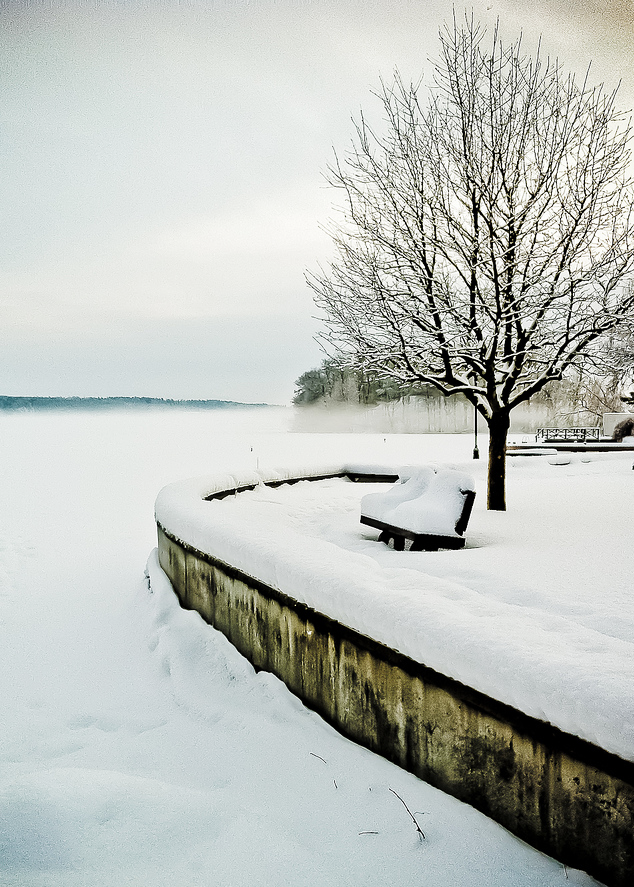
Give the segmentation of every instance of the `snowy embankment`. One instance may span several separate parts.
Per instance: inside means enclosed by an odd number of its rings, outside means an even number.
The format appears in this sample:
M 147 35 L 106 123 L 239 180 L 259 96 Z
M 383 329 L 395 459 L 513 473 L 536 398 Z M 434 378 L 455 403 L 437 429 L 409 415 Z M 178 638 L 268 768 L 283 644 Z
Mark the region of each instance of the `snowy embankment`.
M 634 760 L 634 610 L 630 578 L 634 573 L 630 512 L 634 482 L 630 456 L 598 455 L 570 458 L 568 465 L 548 457 L 520 457 L 510 460 L 510 500 L 508 513 L 485 512 L 484 464 L 477 465 L 480 491 L 467 533 L 467 548 L 461 551 L 396 552 L 376 542 L 377 533 L 359 525 L 360 498 L 378 487 L 337 478 L 270 488 L 265 482 L 299 476 L 321 476 L 347 468 L 392 473 L 399 465 L 321 464 L 287 467 L 281 472 L 251 472 L 195 479 L 163 488 L 156 503 L 156 518 L 171 533 L 339 621 L 435 669 L 520 710 L 592 742 L 627 759 Z M 202 501 L 216 490 L 257 483 L 257 488 L 223 500 Z M 474 463 L 458 467 L 473 472 Z

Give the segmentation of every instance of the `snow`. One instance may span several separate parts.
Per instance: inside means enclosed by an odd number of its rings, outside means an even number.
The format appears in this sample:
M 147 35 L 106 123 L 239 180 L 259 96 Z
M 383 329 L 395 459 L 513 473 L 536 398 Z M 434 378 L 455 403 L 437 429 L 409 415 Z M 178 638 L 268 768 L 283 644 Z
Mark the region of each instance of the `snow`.
M 479 488 L 464 551 L 396 552 L 376 542 L 378 532 L 358 524 L 365 502 L 374 507 L 380 494 L 392 499 L 411 487 L 415 494 L 438 477 L 443 485 L 453 474 L 462 488 L 474 488 L 466 469 L 406 471 L 407 482 L 376 492 L 376 484 L 353 483 L 340 478 L 271 488 L 262 485 L 233 498 L 204 502 L 203 495 L 223 484 L 208 477 L 171 485 L 160 492 L 156 505 L 158 520 L 178 537 L 357 630 L 461 682 L 628 759 L 634 760 L 634 614 L 629 577 L 634 571 L 629 514 L 634 479 L 631 458 L 595 455 L 559 459 L 530 457 L 509 460 L 509 512 L 487 513 L 483 462 L 478 465 Z M 331 464 L 312 468 L 318 476 L 334 469 Z M 388 521 L 409 504 L 407 500 L 387 514 Z M 243 479 L 257 481 L 257 472 Z
M 399 482 L 385 492 L 369 493 L 362 497 L 360 505 L 361 514 L 395 527 L 415 533 L 459 537 L 455 529 L 464 509 L 464 493 L 475 490 L 474 480 L 471 476 L 452 467 L 422 466 L 418 468 L 407 467 L 399 471 Z
M 195 613 L 182 611 L 156 562 L 153 505 L 158 490 L 178 478 L 269 471 L 268 466 L 386 462 L 461 461 L 471 450 L 468 436 L 289 435 L 290 411 L 242 413 L 0 414 L 0 581 L 2 730 L 0 734 L 0 886 L 5 887 L 156 887 L 320 885 L 474 887 L 580 887 L 596 883 L 535 851 L 480 814 L 338 735 L 270 675 L 259 673 Z M 426 571 L 448 589 L 463 588 L 463 573 L 487 579 L 477 553 L 493 547 L 507 575 L 514 556 L 523 575 L 536 558 L 515 539 L 514 528 L 528 519 L 519 509 L 532 487 L 549 495 L 533 505 L 544 518 L 530 545 L 539 547 L 548 584 L 524 582 L 527 610 L 545 613 L 548 598 L 555 642 L 558 619 L 584 621 L 598 632 L 631 637 L 625 554 L 611 547 L 627 476 L 596 462 L 584 467 L 517 467 L 509 484 L 511 511 L 487 524 L 482 515 L 467 532 L 469 564 L 449 563 L 439 551 Z M 400 571 L 393 551 L 381 550 L 347 507 L 350 484 L 324 480 L 303 486 L 260 489 L 223 502 L 248 510 L 248 499 L 269 513 L 295 489 L 303 533 L 312 532 L 327 550 L 341 544 L 380 566 L 394 582 Z M 600 546 L 606 562 L 595 569 L 589 545 L 575 573 L 606 574 L 596 593 L 605 600 L 601 615 L 571 588 L 552 600 L 564 569 L 551 527 L 566 491 L 575 494 L 569 503 L 572 526 L 592 537 L 604 523 Z M 594 502 L 596 484 L 619 497 L 613 517 L 608 507 L 588 520 L 578 503 Z M 507 587 L 501 580 L 490 605 L 519 609 L 516 581 Z M 392 788 L 417 815 L 427 838 L 422 842 Z M 456 617 L 460 601 L 447 594 L 447 613 Z M 605 593 L 614 578 L 623 592 L 621 600 Z M 342 494 L 334 498 L 319 493 L 330 484 Z

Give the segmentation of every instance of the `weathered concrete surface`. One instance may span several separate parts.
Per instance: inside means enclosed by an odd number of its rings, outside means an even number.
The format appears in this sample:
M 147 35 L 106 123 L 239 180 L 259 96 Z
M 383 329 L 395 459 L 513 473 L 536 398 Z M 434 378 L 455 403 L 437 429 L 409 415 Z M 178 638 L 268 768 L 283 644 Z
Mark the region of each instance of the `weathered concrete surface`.
M 634 882 L 634 765 L 472 690 L 340 624 L 231 567 L 174 539 L 159 525 L 159 561 L 173 585 L 183 607 L 196 609 L 206 621 L 221 631 L 258 668 L 273 672 L 301 699 L 349 737 L 489 815 L 524 840 L 572 867 L 581 868 L 613 887 L 630 887 Z

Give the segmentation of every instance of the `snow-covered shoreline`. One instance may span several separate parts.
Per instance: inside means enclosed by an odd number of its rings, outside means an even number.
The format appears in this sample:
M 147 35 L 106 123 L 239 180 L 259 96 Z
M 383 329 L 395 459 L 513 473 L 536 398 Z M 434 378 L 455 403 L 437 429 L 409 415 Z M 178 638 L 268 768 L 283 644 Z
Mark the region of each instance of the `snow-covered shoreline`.
M 394 473 L 396 465 L 288 465 L 277 471 L 240 473 L 190 480 L 165 487 L 156 501 L 156 518 L 168 531 L 198 549 L 207 552 L 338 621 L 523 712 L 594 743 L 626 759 L 634 760 L 634 616 L 627 579 L 634 562 L 628 546 L 628 504 L 633 481 L 630 459 L 612 456 L 590 460 L 572 459 L 567 467 L 545 457 L 516 458 L 511 469 L 514 489 L 521 495 L 506 514 L 485 512 L 481 493 L 467 533 L 467 549 L 456 552 L 394 552 L 375 542 L 376 533 L 358 525 L 360 497 L 377 486 L 336 479 L 303 482 L 271 488 L 265 482 L 300 476 L 321 476 L 347 469 Z M 227 499 L 202 501 L 216 490 L 260 483 L 255 489 Z M 588 570 L 589 545 L 600 567 Z M 556 571 L 544 552 L 547 543 L 558 563 Z

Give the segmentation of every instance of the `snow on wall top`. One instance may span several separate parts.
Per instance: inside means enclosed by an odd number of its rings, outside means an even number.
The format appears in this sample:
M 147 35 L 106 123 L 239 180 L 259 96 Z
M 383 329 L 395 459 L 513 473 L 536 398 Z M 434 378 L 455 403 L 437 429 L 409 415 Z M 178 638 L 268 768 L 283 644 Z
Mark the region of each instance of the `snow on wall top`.
M 624 522 L 613 520 L 592 498 L 606 495 L 627 497 L 632 480 L 631 462 L 609 460 L 597 465 L 572 464 L 568 469 L 549 465 L 546 457 L 532 457 L 515 480 L 519 498 L 509 513 L 486 512 L 481 494 L 467 531 L 467 548 L 457 552 L 396 552 L 376 542 L 377 533 L 359 524 L 361 497 L 378 491 L 376 484 L 352 483 L 340 477 L 271 488 L 267 483 L 300 477 L 321 477 L 345 472 L 398 474 L 398 465 L 304 465 L 191 479 L 166 486 L 156 499 L 156 520 L 171 534 L 342 623 L 488 695 L 634 761 L 634 610 L 630 601 L 631 572 L 619 586 L 618 570 L 630 570 L 632 546 L 625 526 L 622 544 L 615 538 Z M 254 490 L 220 500 L 204 501 L 212 493 L 257 484 Z M 603 545 L 603 568 L 595 570 L 590 548 L 589 540 Z

